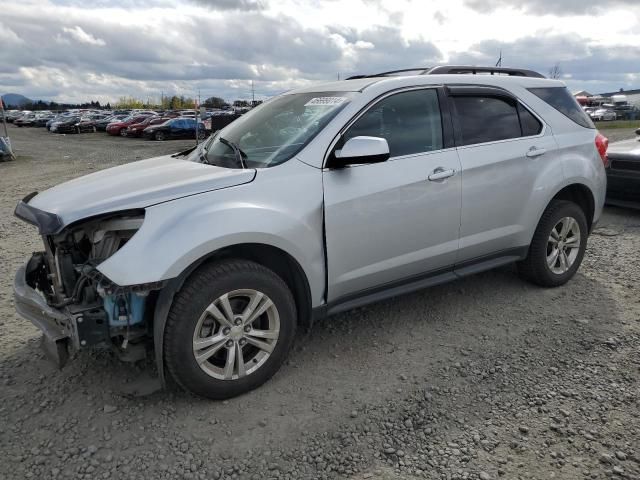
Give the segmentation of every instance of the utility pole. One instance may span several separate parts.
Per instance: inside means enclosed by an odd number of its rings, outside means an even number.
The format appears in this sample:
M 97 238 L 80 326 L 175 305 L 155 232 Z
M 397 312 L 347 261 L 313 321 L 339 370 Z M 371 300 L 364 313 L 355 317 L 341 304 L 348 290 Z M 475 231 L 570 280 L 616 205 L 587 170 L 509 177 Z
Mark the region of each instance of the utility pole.
M 254 86 L 254 82 L 255 81 L 251 80 L 252 99 L 252 105 L 251 103 L 252 109 L 255 105 L 255 95 Z
M 499 54 L 499 58 L 495 66 L 497 67 L 501 67 L 502 65 L 502 51 L 500 48 Z

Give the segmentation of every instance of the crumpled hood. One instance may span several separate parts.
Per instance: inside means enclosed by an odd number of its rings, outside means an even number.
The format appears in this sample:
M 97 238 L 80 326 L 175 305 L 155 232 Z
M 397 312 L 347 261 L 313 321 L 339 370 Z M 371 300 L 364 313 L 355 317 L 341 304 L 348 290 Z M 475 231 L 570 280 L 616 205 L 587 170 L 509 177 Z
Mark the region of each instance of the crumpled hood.
M 251 182 L 255 177 L 256 171 L 252 169 L 243 170 L 223 168 L 189 161 L 169 156 L 165 156 L 134 162 L 124 165 L 107 169 L 68 181 L 38 194 L 27 202 L 29 206 L 58 215 L 65 225 L 87 217 L 123 210 L 142 208 L 187 196 L 234 186 Z

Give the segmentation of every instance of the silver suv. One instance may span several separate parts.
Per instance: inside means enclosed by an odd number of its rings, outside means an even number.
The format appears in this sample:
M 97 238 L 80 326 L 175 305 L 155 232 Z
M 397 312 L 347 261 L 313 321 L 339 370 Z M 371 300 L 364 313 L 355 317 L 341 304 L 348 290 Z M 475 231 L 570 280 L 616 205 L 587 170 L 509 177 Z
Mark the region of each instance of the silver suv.
M 129 361 L 143 357 L 147 345 L 153 344 L 161 381 L 172 379 L 187 390 L 214 399 L 234 396 L 259 386 L 275 373 L 288 355 L 298 326 L 309 327 L 314 319 L 516 261 L 522 277 L 546 288 L 562 285 L 574 276 L 584 255 L 588 235 L 601 214 L 606 188 L 605 170 L 607 143 L 562 83 L 525 70 L 466 67 L 438 67 L 421 71 L 389 72 L 301 89 L 272 98 L 207 139 L 201 146 L 175 155 L 143 160 L 92 174 L 28 196 L 17 205 L 15 215 L 37 226 L 45 247 L 16 272 L 15 308 L 44 332 L 44 347 L 60 365 L 78 349 L 107 342 Z

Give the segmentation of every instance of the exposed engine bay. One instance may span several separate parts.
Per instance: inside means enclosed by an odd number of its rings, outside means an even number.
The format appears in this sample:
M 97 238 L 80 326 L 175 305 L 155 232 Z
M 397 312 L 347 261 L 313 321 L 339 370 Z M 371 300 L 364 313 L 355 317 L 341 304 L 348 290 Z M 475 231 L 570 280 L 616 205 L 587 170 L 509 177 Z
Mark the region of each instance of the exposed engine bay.
M 49 306 L 67 313 L 68 325 L 60 325 L 68 335 L 71 349 L 76 350 L 86 346 L 106 343 L 116 347 L 124 360 L 136 360 L 145 355 L 144 340 L 147 336 L 149 322 L 145 321 L 147 299 L 152 292 L 162 287 L 162 282 L 147 285 L 122 287 L 115 285 L 95 268 L 114 254 L 128 242 L 142 225 L 144 218 L 144 211 L 134 211 L 113 216 L 97 218 L 72 225 L 55 235 L 43 235 L 45 250 L 33 254 L 26 267 L 26 283 L 42 294 Z M 60 367 L 66 360 L 66 355 L 57 360 Z

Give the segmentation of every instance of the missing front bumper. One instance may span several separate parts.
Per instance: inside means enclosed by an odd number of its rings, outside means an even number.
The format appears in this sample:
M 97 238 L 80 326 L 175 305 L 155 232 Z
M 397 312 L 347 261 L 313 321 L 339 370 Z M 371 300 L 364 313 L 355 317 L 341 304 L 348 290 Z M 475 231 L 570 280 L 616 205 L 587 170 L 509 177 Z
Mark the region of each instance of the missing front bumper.
M 70 317 L 61 311 L 53 308 L 48 305 L 43 297 L 34 289 L 27 284 L 26 279 L 26 265 L 24 265 L 17 270 L 14 282 L 14 292 L 15 306 L 18 313 L 38 327 L 49 340 L 54 341 L 70 338 L 72 333 Z

